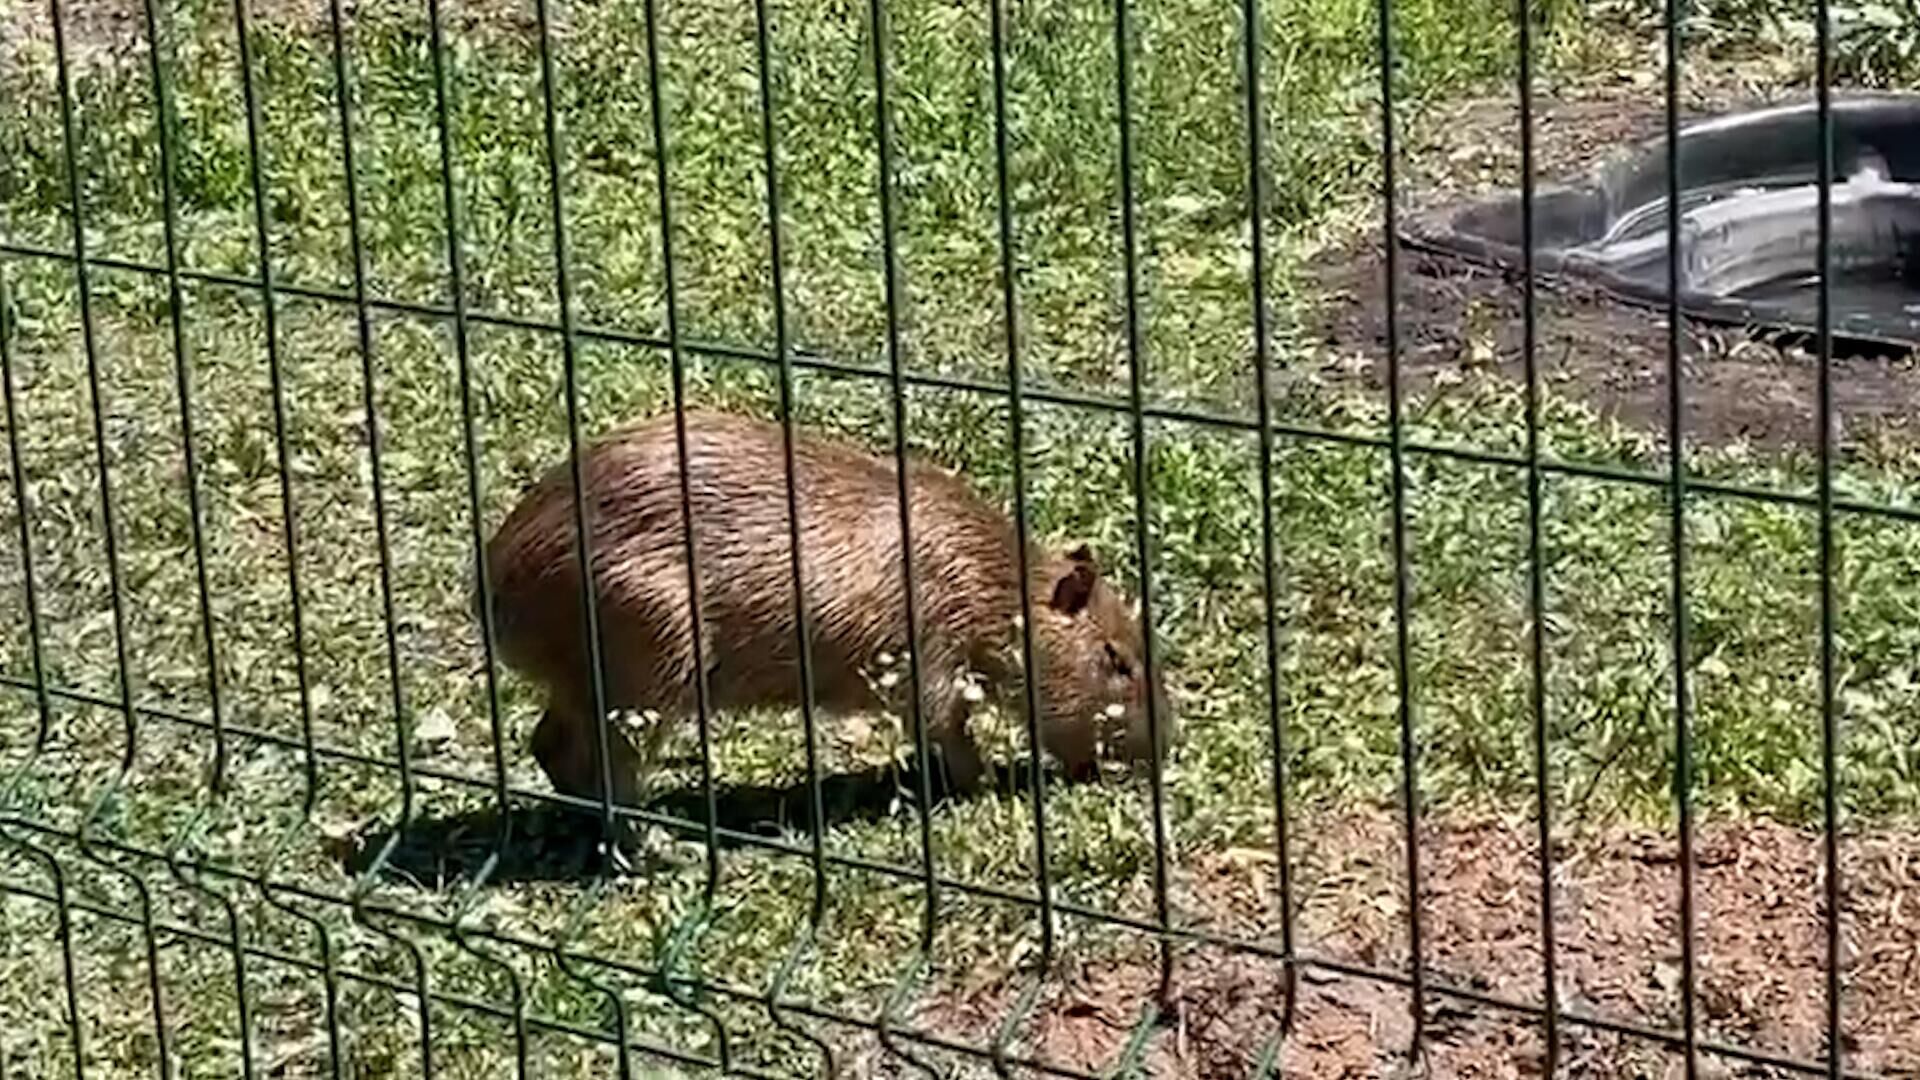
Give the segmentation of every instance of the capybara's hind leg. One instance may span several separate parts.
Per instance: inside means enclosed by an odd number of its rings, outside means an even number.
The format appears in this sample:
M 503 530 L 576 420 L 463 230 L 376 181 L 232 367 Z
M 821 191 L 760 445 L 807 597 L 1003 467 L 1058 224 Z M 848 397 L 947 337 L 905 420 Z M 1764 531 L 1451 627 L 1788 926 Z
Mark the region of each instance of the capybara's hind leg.
M 551 703 L 532 733 L 531 750 L 557 792 L 567 795 L 597 802 L 601 800 L 600 736 L 589 711 L 557 700 Z M 638 797 L 641 762 L 623 733 L 616 729 L 609 717 L 605 735 L 614 804 L 635 807 Z

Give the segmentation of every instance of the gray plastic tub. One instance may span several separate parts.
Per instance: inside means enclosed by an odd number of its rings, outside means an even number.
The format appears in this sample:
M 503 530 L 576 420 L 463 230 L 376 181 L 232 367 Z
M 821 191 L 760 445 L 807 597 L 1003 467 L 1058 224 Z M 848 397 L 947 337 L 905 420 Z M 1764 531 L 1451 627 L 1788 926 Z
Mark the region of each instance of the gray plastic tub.
M 1816 108 L 1811 104 L 1733 114 L 1684 127 L 1678 144 L 1682 186 L 1680 301 L 1683 311 L 1704 319 L 1813 333 L 1817 325 L 1818 130 Z M 1910 349 L 1920 347 L 1920 94 L 1836 95 L 1832 111 L 1835 178 L 1832 194 L 1833 330 L 1837 341 Z M 1535 262 L 1538 272 L 1590 280 L 1627 301 L 1664 305 L 1667 299 L 1667 149 L 1664 137 L 1641 144 L 1628 156 L 1599 165 L 1578 183 L 1537 188 L 1535 203 Z M 1404 244 L 1511 270 L 1520 268 L 1520 201 L 1515 194 L 1413 217 L 1401 232 Z

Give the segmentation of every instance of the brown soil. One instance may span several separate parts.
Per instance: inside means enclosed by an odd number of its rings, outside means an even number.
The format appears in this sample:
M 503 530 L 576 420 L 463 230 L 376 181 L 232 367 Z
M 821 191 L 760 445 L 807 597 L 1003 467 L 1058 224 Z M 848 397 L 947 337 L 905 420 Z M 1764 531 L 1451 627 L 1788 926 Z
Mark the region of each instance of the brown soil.
M 1538 296 L 1538 370 L 1545 386 L 1639 429 L 1663 435 L 1667 426 L 1667 331 L 1663 311 L 1635 308 L 1577 282 L 1542 281 Z M 1449 259 L 1406 254 L 1401 261 L 1399 305 L 1403 391 L 1427 393 L 1463 377 L 1496 373 L 1515 380 L 1524 378 L 1521 288 L 1509 276 Z M 1684 423 L 1691 441 L 1718 445 L 1743 440 L 1758 446 L 1810 445 L 1816 436 L 1817 366 L 1810 356 L 1731 327 L 1683 326 Z M 1509 99 L 1470 101 L 1445 108 L 1416 125 L 1403 186 L 1408 213 L 1450 204 L 1518 184 L 1517 108 Z M 1330 358 L 1322 378 L 1379 390 L 1385 383 L 1386 314 L 1383 261 L 1378 238 L 1323 254 L 1312 274 L 1329 299 L 1311 325 Z M 1657 89 L 1615 86 L 1541 97 L 1536 107 L 1537 171 L 1543 183 L 1574 176 L 1599 158 L 1664 130 Z M 1909 357 L 1853 356 L 1836 358 L 1833 376 L 1836 431 L 1844 443 L 1904 433 L 1920 399 L 1920 377 Z M 1715 112 L 1765 103 L 1740 85 L 1704 90 L 1688 103 L 1688 114 Z
M 1780 1057 L 1816 1060 L 1824 1053 L 1825 999 L 1822 846 L 1818 836 L 1770 824 L 1703 827 L 1697 846 L 1697 1015 L 1701 1039 Z M 1554 871 L 1560 1003 L 1581 1015 L 1672 1031 L 1682 1024 L 1677 862 L 1672 836 L 1616 831 L 1559 843 Z M 1311 970 L 1301 979 L 1295 1017 L 1277 1061 L 1288 1077 L 1522 1077 L 1542 1074 L 1544 1041 L 1538 1019 L 1437 994 L 1429 996 L 1418 1065 L 1408 1057 L 1415 1033 L 1404 988 Z M 1422 843 L 1425 960 L 1430 981 L 1519 1003 L 1542 999 L 1538 851 L 1531 822 L 1455 821 L 1430 822 Z M 1884 1076 L 1920 1076 L 1920 923 L 1908 909 L 1920 880 L 1920 833 L 1847 838 L 1843 845 L 1844 1043 L 1848 1070 Z M 1296 927 L 1302 952 L 1374 969 L 1405 970 L 1404 855 L 1395 818 L 1377 813 L 1316 829 L 1312 848 L 1298 854 Z M 1280 1027 L 1284 989 L 1279 963 L 1222 948 L 1196 946 L 1180 953 L 1166 1016 L 1146 1045 L 1142 1074 L 1169 1078 L 1247 1077 Z M 1028 1052 L 1050 1064 L 1097 1073 L 1114 1066 L 1158 984 L 1158 964 L 1146 951 L 1124 960 L 1087 964 L 1065 974 L 1025 1028 Z M 1275 941 L 1272 858 L 1264 853 L 1238 852 L 1206 859 L 1180 881 L 1178 910 L 1209 933 Z M 1657 1042 L 1566 1023 L 1558 1065 L 1563 1075 L 1608 1078 L 1679 1076 L 1683 1055 Z M 986 986 L 930 1000 L 919 1019 L 940 1030 L 992 1032 L 1015 995 L 1006 986 Z M 1726 1055 L 1702 1053 L 1702 1076 L 1792 1076 L 1791 1072 Z

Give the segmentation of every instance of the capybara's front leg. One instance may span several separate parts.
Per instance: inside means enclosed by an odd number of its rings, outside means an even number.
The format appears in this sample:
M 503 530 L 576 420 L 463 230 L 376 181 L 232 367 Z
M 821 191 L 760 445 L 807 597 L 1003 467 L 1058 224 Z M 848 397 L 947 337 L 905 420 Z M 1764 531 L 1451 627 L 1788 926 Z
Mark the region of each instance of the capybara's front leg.
M 591 710 L 560 700 L 552 701 L 532 734 L 531 750 L 557 792 L 566 795 L 596 802 L 601 801 L 602 779 L 599 749 L 600 733 L 591 719 Z M 605 736 L 612 784 L 613 804 L 637 808 L 642 763 L 626 737 L 607 719 Z
M 949 790 L 958 794 L 970 796 L 980 792 L 987 767 L 969 726 L 969 710 L 965 701 L 957 696 L 943 704 L 935 715 L 935 721 L 929 733 L 943 763 Z

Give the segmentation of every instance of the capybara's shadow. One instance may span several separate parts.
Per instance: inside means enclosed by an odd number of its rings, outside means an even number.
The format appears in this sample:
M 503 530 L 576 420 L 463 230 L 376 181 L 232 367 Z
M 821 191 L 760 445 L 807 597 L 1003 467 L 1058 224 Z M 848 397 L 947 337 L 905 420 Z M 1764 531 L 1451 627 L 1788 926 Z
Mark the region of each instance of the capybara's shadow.
M 504 840 L 498 807 L 416 818 L 402 829 L 377 828 L 359 836 L 342 857 L 345 870 L 359 876 L 378 863 L 379 874 L 433 889 L 465 885 L 497 854 L 488 883 L 571 880 L 594 876 L 607 867 L 598 810 L 553 802 L 517 799 L 509 812 Z M 789 785 L 715 785 L 713 799 L 719 844 L 727 848 L 751 845 L 741 834 L 773 838 L 810 832 L 811 784 L 803 780 Z M 913 768 L 880 767 L 821 777 L 820 788 L 824 826 L 877 821 L 897 813 L 913 813 L 919 797 L 920 774 Z M 643 814 L 667 816 L 689 824 L 670 828 L 680 839 L 702 841 L 708 801 L 698 783 L 661 792 L 644 805 Z M 1029 762 L 994 769 L 989 779 L 995 790 L 1017 794 L 1032 790 L 1033 774 Z M 941 770 L 933 770 L 928 784 L 935 804 L 964 797 L 947 790 Z

